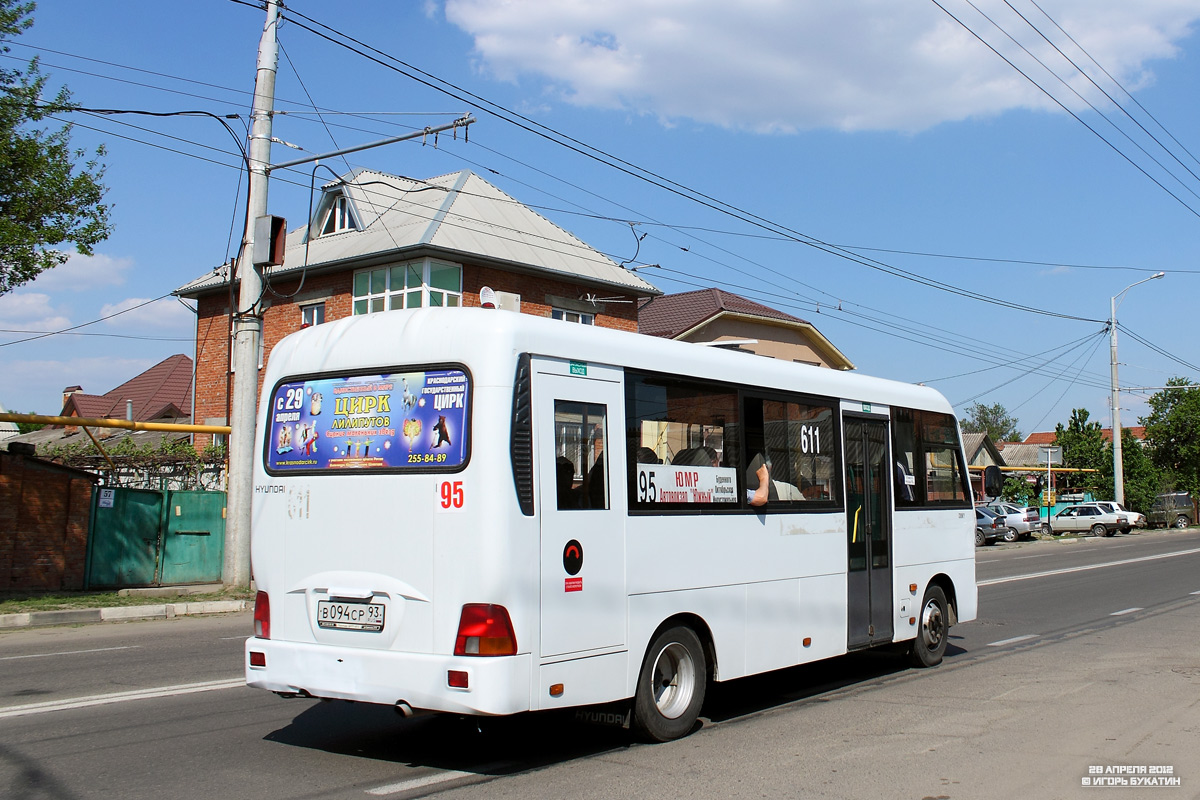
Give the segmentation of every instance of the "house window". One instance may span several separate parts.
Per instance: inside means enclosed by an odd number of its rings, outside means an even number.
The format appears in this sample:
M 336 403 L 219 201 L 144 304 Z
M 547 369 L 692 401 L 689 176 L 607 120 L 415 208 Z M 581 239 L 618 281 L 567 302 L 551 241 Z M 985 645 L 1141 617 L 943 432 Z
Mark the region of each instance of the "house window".
M 330 204 L 320 227 L 320 236 L 358 229 L 358 225 L 349 199 L 344 195 L 337 195 Z
M 552 309 L 552 319 L 561 320 L 588 325 L 594 325 L 594 314 L 560 309 Z
M 301 306 L 300 310 L 302 316 L 301 327 L 304 328 L 315 325 L 322 324 L 325 320 L 325 304 L 323 302 Z
M 354 274 L 353 291 L 353 314 L 358 315 L 388 310 L 423 307 L 460 306 L 462 271 L 461 266 L 427 259 L 405 264 L 359 271 Z

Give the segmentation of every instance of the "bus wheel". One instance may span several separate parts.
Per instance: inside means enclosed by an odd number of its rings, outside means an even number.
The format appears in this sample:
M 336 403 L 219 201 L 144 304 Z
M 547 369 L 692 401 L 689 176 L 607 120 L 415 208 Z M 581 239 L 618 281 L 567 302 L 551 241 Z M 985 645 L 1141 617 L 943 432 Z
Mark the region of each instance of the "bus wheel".
M 676 739 L 690 732 L 698 717 L 705 695 L 707 673 L 703 648 L 696 634 L 689 628 L 681 626 L 669 629 L 657 636 L 647 651 L 638 679 L 632 719 L 634 728 L 648 740 L 662 742 Z
M 947 603 L 943 590 L 935 585 L 930 585 L 925 593 L 919 615 L 919 629 L 910 653 L 910 659 L 913 665 L 919 667 L 931 667 L 941 663 L 947 645 L 949 625 Z

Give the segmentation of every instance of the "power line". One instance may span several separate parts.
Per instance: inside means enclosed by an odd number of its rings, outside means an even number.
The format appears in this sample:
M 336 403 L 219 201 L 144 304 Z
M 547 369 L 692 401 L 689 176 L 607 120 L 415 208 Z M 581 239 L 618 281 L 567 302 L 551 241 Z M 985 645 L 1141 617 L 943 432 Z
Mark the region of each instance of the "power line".
M 151 304 L 171 296 L 171 292 L 158 297 L 148 300 L 126 309 L 77 325 L 55 331 L 45 332 L 23 339 L 0 343 L 0 348 L 28 342 L 52 336 L 68 333 L 104 321 L 108 320 Z
M 444 94 L 465 102 L 478 102 L 491 109 L 499 118 L 528 132 L 637 179 L 719 212 L 830 254 L 895 277 L 968 298 L 1029 313 L 1079 321 L 1098 322 L 1102 320 L 1073 316 L 1000 299 L 967 290 L 840 249 L 809 235 L 804 234 L 698 191 L 620 158 L 549 127 L 446 81 L 299 12 L 288 9 L 288 17 L 293 24 L 317 36 Z M 294 17 L 299 17 L 369 51 L 365 52 L 310 26 L 295 21 Z M 387 63 L 373 53 L 396 64 Z
M 1087 129 L 1135 168 L 1164 191 L 1195 216 L 1200 217 L 1200 213 L 1153 176 L 1057 98 L 976 32 L 962 20 L 951 12 L 938 0 L 930 0 L 947 15 L 983 44 L 1068 114 Z M 965 1 L 1006 36 L 1012 37 L 975 6 L 970 0 Z M 1059 77 L 1046 67 L 1057 78 Z

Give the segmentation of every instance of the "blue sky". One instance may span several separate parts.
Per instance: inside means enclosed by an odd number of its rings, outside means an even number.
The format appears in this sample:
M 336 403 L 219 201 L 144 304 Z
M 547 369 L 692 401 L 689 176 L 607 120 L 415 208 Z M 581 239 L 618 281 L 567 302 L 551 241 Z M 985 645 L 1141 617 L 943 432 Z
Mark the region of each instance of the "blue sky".
M 1022 433 L 1051 429 L 1079 406 L 1108 426 L 1108 298 L 1161 269 L 1166 277 L 1131 289 L 1119 309 L 1122 386 L 1160 386 L 1177 374 L 1199 382 L 1200 340 L 1190 323 L 1200 291 L 1200 174 L 1196 88 L 1200 72 L 1200 0 L 946 0 L 799 2 L 461 0 L 335 4 L 292 0 L 293 17 L 282 26 L 277 102 L 274 136 L 317 153 L 475 114 L 469 139 L 392 145 L 331 161 L 337 172 L 361 166 L 420 179 L 469 168 L 670 293 L 716 285 L 811 321 L 865 373 L 936 386 L 957 406 L 1000 403 L 1019 419 Z M 174 352 L 191 354 L 194 316 L 168 293 L 235 255 L 245 196 L 234 139 L 212 118 L 72 115 L 77 146 L 105 145 L 115 233 L 96 250 L 0 298 L 0 402 L 10 409 L 56 414 L 66 385 L 101 394 Z M 34 29 L 13 41 L 8 61 L 39 55 L 54 85 L 66 83 L 84 108 L 240 114 L 228 123 L 243 137 L 263 10 L 229 0 L 176 4 L 56 0 L 37 9 Z M 454 97 L 311 33 L 302 14 L 349 37 L 457 87 Z M 467 92 L 664 179 L 639 179 L 517 126 Z M 269 209 L 297 227 L 308 215 L 310 170 L 301 168 L 271 182 Z M 1019 11 L 1155 135 L 1151 140 L 1018 15 Z M 1146 413 L 1144 394 L 1122 393 L 1123 425 Z M 166 298 L 67 334 L 29 337 L 80 325 L 162 296 Z M 1088 106 L 1008 38 L 1011 34 L 1095 107 Z M 667 180 L 710 198 L 706 205 L 663 187 Z M 1077 120 L 1017 71 L 1019 67 L 1075 114 Z M 275 163 L 300 154 L 275 144 Z M 845 247 L 833 254 L 797 239 Z

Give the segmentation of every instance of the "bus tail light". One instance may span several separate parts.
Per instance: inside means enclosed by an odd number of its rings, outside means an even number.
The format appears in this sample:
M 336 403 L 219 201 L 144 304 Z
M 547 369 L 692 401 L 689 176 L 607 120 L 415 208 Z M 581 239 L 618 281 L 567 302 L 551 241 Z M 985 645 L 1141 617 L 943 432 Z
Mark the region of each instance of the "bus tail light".
M 492 604 L 466 604 L 462 608 L 454 652 L 455 656 L 493 656 L 514 655 L 517 651 L 517 644 L 509 614 L 503 606 Z
M 269 597 L 267 593 L 263 591 L 258 591 L 255 598 L 254 615 L 254 629 L 256 638 L 270 639 L 270 610 Z

